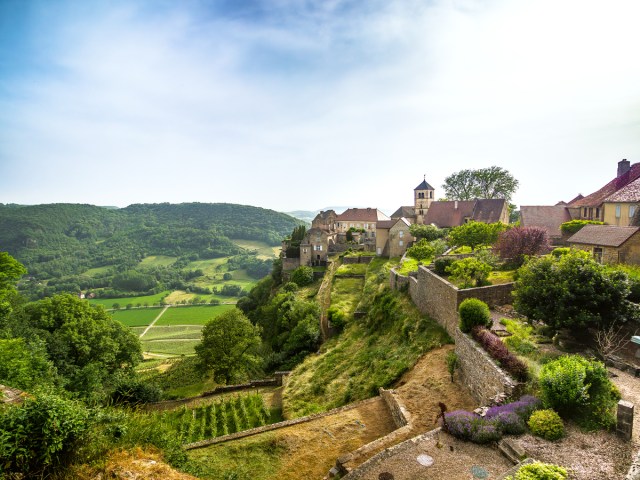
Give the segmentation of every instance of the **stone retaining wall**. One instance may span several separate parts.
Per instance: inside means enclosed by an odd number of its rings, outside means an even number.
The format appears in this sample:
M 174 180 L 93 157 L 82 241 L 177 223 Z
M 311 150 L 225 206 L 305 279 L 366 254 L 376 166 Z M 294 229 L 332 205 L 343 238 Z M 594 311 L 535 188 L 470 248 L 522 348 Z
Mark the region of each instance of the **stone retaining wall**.
M 482 405 L 488 405 L 498 395 L 503 394 L 507 397 L 518 396 L 520 384 L 499 367 L 491 357 L 470 337 L 456 329 L 455 336 L 455 350 L 460 362 L 459 372 L 462 383 L 467 387 L 477 402 Z
M 399 454 L 413 448 L 416 444 L 428 439 L 432 438 L 442 430 L 438 428 L 431 431 L 408 440 L 386 449 L 369 459 L 346 475 L 342 477 L 342 480 L 359 480 L 364 478 L 381 463 L 395 455 Z
M 363 263 L 367 264 L 371 262 L 375 256 L 364 256 L 350 257 L 347 256 L 343 257 L 343 264 L 354 264 Z

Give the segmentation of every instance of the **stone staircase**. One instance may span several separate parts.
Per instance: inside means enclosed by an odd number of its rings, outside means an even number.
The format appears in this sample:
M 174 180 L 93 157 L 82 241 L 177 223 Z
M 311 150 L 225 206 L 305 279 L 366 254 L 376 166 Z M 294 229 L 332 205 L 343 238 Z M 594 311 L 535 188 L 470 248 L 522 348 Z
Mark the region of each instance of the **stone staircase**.
M 525 451 L 519 443 L 514 439 L 504 438 L 498 442 L 498 448 L 501 453 L 515 465 L 520 463 L 527 456 Z

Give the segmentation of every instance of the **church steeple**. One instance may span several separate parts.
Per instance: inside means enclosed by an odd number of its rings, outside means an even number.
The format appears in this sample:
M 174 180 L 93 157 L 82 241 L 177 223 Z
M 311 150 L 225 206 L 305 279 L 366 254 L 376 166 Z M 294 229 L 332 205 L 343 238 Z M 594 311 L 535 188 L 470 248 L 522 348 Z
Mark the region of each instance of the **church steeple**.
M 420 224 L 424 224 L 424 218 L 434 198 L 434 188 L 426 182 L 426 175 L 424 175 L 423 182 L 418 185 L 414 190 L 414 206 L 416 218 L 416 223 Z

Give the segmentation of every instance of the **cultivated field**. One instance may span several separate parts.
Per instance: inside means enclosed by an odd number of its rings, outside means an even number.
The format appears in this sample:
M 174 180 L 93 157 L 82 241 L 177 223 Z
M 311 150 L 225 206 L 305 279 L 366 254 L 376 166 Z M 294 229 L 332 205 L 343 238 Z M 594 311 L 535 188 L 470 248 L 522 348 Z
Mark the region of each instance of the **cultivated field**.
M 203 325 L 212 318 L 228 310 L 236 308 L 235 305 L 220 305 L 216 306 L 196 306 L 174 307 L 169 308 L 160 318 L 153 327 L 158 326 L 193 325 Z
M 109 312 L 113 318 L 126 326 L 132 327 L 147 326 L 163 311 L 160 307 L 155 307 L 153 308 L 139 308 L 128 310 L 120 310 Z

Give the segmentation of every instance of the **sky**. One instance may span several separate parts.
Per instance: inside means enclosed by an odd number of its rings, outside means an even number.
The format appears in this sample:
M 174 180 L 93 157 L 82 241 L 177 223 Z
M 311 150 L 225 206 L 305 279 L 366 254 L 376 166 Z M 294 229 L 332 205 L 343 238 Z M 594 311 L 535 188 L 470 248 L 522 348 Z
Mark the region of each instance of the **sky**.
M 0 0 L 0 203 L 36 204 L 64 202 L 123 207 L 133 203 L 225 202 L 252 205 L 281 211 L 314 210 L 334 205 L 379 207 L 388 213 L 413 201 L 413 190 L 425 177 L 441 198 L 443 179 L 456 171 L 499 165 L 521 182 L 512 202 L 518 205 L 545 205 L 595 191 L 615 176 L 618 160 L 640 161 L 640 68 L 637 32 L 640 4 L 637 0 L 364 0 Z

